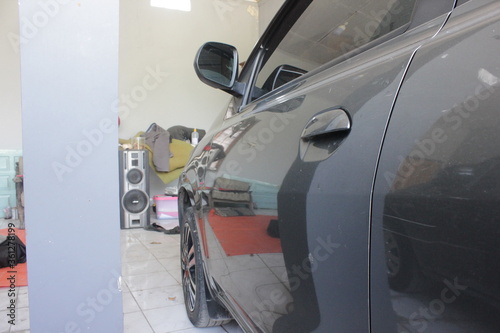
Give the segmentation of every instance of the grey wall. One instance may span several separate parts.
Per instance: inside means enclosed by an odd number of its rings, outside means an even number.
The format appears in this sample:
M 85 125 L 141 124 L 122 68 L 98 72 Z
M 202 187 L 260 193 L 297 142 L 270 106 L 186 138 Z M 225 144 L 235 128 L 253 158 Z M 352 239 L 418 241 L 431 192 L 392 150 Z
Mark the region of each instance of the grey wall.
M 97 0 L 78 1 L 64 0 L 22 0 L 20 4 L 20 31 L 25 40 L 21 45 L 21 77 L 23 116 L 23 144 L 25 172 L 25 189 L 30 315 L 31 332 L 123 332 L 122 300 L 118 285 L 120 274 L 120 242 L 117 164 L 117 121 L 113 106 L 118 94 L 118 0 L 101 1 Z

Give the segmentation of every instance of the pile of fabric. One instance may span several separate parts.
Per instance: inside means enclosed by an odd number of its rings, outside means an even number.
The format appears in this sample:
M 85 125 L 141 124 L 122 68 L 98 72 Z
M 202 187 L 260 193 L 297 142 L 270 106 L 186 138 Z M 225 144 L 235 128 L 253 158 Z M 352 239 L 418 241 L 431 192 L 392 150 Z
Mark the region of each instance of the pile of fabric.
M 189 128 L 182 126 L 174 126 L 166 130 L 153 122 L 145 132 L 139 132 L 132 139 L 126 140 L 120 139 L 120 143 L 124 149 L 130 148 L 135 137 L 144 137 L 145 143 L 145 148 L 150 152 L 149 157 L 149 163 L 151 168 L 166 185 L 179 177 L 185 164 L 186 164 L 193 148 L 189 141 L 190 136 L 194 128 Z M 203 130 L 198 130 L 201 139 L 207 133 Z

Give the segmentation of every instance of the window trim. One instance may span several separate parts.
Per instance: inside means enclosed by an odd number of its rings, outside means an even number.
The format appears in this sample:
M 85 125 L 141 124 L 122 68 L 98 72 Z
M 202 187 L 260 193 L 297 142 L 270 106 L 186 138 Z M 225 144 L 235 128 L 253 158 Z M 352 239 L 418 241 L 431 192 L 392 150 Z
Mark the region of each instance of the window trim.
M 276 91 L 276 89 L 266 93 L 258 98 L 252 99 L 252 95 L 259 72 L 272 55 L 281 42 L 304 12 L 314 0 L 302 1 L 296 1 L 286 2 L 284 6 L 277 15 L 263 35 L 256 48 L 252 52 L 248 59 L 252 59 L 252 63 L 247 65 L 242 72 L 242 77 L 246 71 L 251 69 L 250 75 L 246 81 L 246 88 L 242 98 L 241 104 L 238 109 L 239 114 L 246 106 L 254 102 L 259 101 Z M 300 80 L 304 80 L 328 68 L 335 66 L 388 41 L 406 32 L 412 25 L 415 15 L 422 0 L 416 0 L 409 21 L 400 27 L 380 37 L 323 64 L 299 77 L 285 84 L 279 88 L 285 87 Z
M 279 36 L 278 42 L 274 47 L 275 49 L 293 26 L 293 25 L 300 17 L 313 1 L 314 0 L 290 0 L 285 2 L 262 35 L 256 46 L 250 54 L 248 58 L 251 62 L 247 62 L 243 69 L 240 77 L 248 76 L 248 80 L 245 80 L 246 88 L 239 107 L 238 114 L 247 105 L 254 101 L 251 98 L 251 94 L 253 90 L 253 85 L 256 79 L 258 71 L 260 71 L 265 54 L 269 53 L 269 47 L 272 46 L 272 41 L 276 41 Z

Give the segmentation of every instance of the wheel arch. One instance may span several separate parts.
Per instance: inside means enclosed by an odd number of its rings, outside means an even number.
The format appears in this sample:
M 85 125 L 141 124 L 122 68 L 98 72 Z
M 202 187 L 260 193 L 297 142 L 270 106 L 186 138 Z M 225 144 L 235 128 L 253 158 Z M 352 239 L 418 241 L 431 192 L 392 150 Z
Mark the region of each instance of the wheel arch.
M 182 223 L 186 209 L 190 207 L 194 207 L 194 195 L 192 191 L 184 186 L 185 185 L 180 185 L 178 191 L 178 221 L 180 226 Z

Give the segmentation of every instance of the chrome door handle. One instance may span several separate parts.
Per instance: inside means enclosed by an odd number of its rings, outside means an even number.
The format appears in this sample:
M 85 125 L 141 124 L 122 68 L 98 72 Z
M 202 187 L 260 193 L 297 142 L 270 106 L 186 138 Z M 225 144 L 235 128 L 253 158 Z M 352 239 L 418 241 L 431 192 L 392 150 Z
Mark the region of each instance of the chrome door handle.
M 303 131 L 301 137 L 302 139 L 307 140 L 313 139 L 315 137 L 326 135 L 332 133 L 338 132 L 349 131 L 351 127 L 351 121 L 348 114 L 345 110 L 336 108 L 334 109 L 323 111 L 317 114 L 308 122 Z
M 302 132 L 299 147 L 299 154 L 302 161 L 307 162 L 318 162 L 326 159 L 331 156 L 345 139 L 351 128 L 351 120 L 346 110 L 335 108 L 320 112 L 315 115 L 309 121 Z

